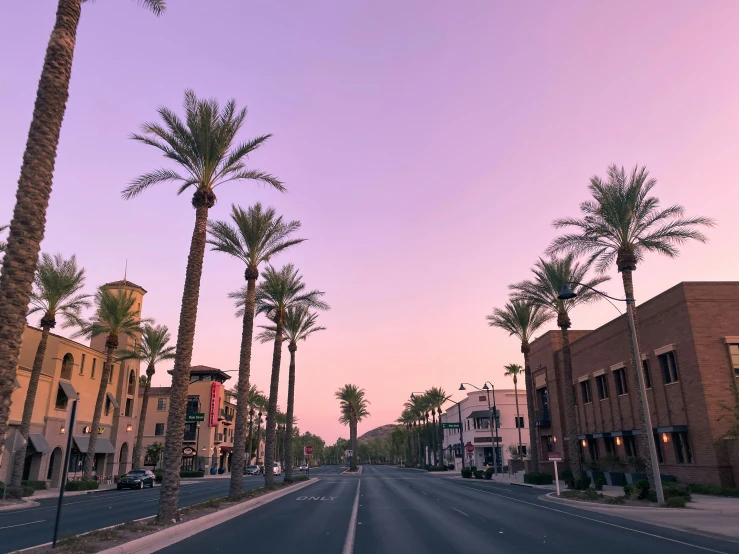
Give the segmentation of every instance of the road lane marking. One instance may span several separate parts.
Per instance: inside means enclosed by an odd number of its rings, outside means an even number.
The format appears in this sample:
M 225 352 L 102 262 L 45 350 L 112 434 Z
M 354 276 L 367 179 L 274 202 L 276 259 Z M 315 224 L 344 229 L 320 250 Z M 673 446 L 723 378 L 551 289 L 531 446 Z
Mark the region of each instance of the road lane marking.
M 617 528 L 679 544 L 710 552 L 721 554 L 726 554 L 725 552 L 716 550 L 709 548 L 692 544 L 682 541 L 623 526 L 617 524 L 611 523 L 581 515 L 575 514 L 565 511 L 529 502 L 504 495 L 499 494 L 464 485 L 456 485 L 458 486 L 479 492 L 496 496 L 516 502 L 559 513 Z
M 452 509 L 463 515 L 467 517 L 469 517 L 469 515 L 464 512 L 453 507 Z
M 46 521 L 47 520 L 39 520 L 37 521 L 24 523 L 13 525 L 2 527 L 0 527 L 0 530 L 5 529 L 12 528 L 29 525 L 39 523 Z
M 357 480 L 357 487 L 351 516 L 342 554 L 353 554 L 356 529 L 360 492 L 361 480 Z

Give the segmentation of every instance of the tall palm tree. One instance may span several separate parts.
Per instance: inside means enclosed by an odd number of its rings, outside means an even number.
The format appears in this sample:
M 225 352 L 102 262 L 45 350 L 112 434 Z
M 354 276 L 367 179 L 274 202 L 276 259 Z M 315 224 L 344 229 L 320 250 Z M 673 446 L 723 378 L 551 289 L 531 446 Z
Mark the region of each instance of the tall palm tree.
M 137 434 L 133 452 L 132 469 L 140 469 L 141 465 L 142 446 L 149 396 L 152 379 L 158 363 L 175 358 L 175 348 L 168 345 L 171 337 L 167 326 L 145 324 L 142 329 L 141 342 L 136 344 L 135 348 L 118 352 L 118 360 L 139 360 L 147 365 L 143 397 L 139 419 Z
M 516 410 L 517 422 L 516 426 L 518 430 L 518 452 L 519 456 L 523 456 L 522 447 L 521 426 L 517 423 L 520 419 L 519 402 L 517 392 L 517 383 L 518 375 L 523 371 L 523 367 L 517 364 L 509 364 L 504 367 L 505 371 L 504 376 L 513 378 L 514 386 L 514 391 L 516 403 Z M 531 420 L 529 420 L 529 425 L 530 427 L 535 423 Z
M 251 464 L 251 460 L 253 453 L 253 428 L 255 409 L 259 404 L 262 394 L 254 384 L 251 383 L 247 394 L 247 405 L 249 408 L 249 433 L 247 454 L 247 465 Z
M 228 101 L 222 108 L 215 99 L 198 99 L 192 90 L 185 90 L 185 121 L 172 111 L 164 107 L 157 109 L 164 124 L 148 123 L 143 125 L 143 134 L 132 134 L 133 139 L 156 148 L 180 167 L 181 173 L 169 168 L 156 169 L 139 177 L 121 193 L 125 199 L 132 199 L 148 188 L 159 183 L 174 182 L 179 184 L 178 195 L 193 187 L 192 205 L 195 210 L 195 223 L 190 245 L 177 337 L 176 352 L 172 373 L 171 396 L 165 441 L 163 477 L 157 519 L 161 521 L 170 521 L 178 516 L 179 471 L 181 464 L 189 374 L 192 355 L 201 277 L 207 234 L 208 211 L 216 202 L 215 189 L 220 185 L 238 180 L 249 180 L 265 183 L 280 191 L 286 191 L 281 182 L 270 174 L 246 168 L 246 158 L 268 140 L 270 135 L 261 136 L 241 144 L 235 144 L 236 136 L 246 119 L 246 109 L 237 110 L 234 99 Z
M 287 408 L 286 412 L 285 457 L 285 482 L 292 482 L 293 460 L 293 446 L 292 442 L 293 434 L 294 402 L 297 342 L 306 340 L 313 333 L 326 329 L 317 325 L 318 314 L 310 311 L 304 306 L 296 306 L 286 309 L 283 328 L 284 339 L 288 341 L 288 349 L 290 357 Z M 275 339 L 276 327 L 272 326 L 262 326 L 264 330 L 257 338 L 263 343 L 270 342 Z
M 341 415 L 338 421 L 344 425 L 348 425 L 350 430 L 350 443 L 352 452 L 352 456 L 350 462 L 350 471 L 355 471 L 357 467 L 356 463 L 357 453 L 357 427 L 358 423 L 370 415 L 368 408 L 370 402 L 366 399 L 364 390 L 352 384 L 346 384 L 335 392 L 335 396 L 340 402 L 340 407 Z
M 434 451 L 437 452 L 437 458 L 439 466 L 442 462 L 443 454 L 443 431 L 440 417 L 442 413 L 442 405 L 448 400 L 449 396 L 441 387 L 432 387 L 426 391 L 425 396 L 428 398 L 434 423 Z M 435 414 L 439 416 L 438 423 L 438 428 Z
M 562 258 L 554 257 L 547 261 L 539 259 L 532 270 L 535 279 L 517 283 L 509 286 L 514 292 L 514 297 L 526 303 L 530 303 L 550 312 L 557 317 L 557 325 L 561 329 L 563 358 L 563 385 L 565 394 L 566 416 L 569 435 L 568 446 L 570 463 L 575 479 L 581 476 L 580 454 L 578 444 L 578 432 L 575 395 L 572 374 L 572 362 L 568 329 L 572 326 L 569 313 L 574 307 L 599 300 L 601 297 L 591 289 L 608 280 L 606 276 L 587 278 L 591 263 L 578 263 L 570 253 Z M 564 283 L 583 283 L 586 287 L 572 285 L 572 290 L 579 294 L 575 298 L 564 300 L 557 299 Z
M 10 401 L 32 287 L 40 249 L 45 230 L 46 212 L 50 198 L 57 148 L 68 97 L 74 51 L 83 0 L 59 0 L 54 25 L 46 51 L 18 183 L 16 199 L 0 281 L 0 400 L 0 448 L 2 448 L 7 429 Z M 165 0 L 139 0 L 139 4 L 149 9 L 157 16 L 164 12 Z
M 78 337 L 83 336 L 89 338 L 105 335 L 106 362 L 103 367 L 91 427 L 94 431 L 99 428 L 103 405 L 105 399 L 115 354 L 118 349 L 120 335 L 138 339 L 141 332 L 141 325 L 151 323 L 151 319 L 141 319 L 140 314 L 136 308 L 136 299 L 132 293 L 119 290 L 114 292 L 102 286 L 97 292 L 95 296 L 96 315 L 88 322 L 84 323 L 81 330 L 74 336 Z M 97 433 L 91 432 L 89 439 L 88 448 L 83 468 L 83 480 L 91 480 L 96 449 Z
M 697 228 L 715 226 L 714 220 L 706 217 L 685 217 L 685 208 L 679 204 L 660 210 L 658 197 L 648 195 L 657 183 L 656 179 L 650 177 L 646 168 L 637 166 L 627 175 L 623 167 L 612 165 L 607 170 L 608 177 L 605 181 L 597 176 L 592 176 L 589 187 L 593 199 L 579 204 L 583 218 L 563 218 L 555 220 L 553 224 L 556 228 L 575 227 L 575 232 L 557 237 L 547 251 L 553 253 L 569 253 L 588 255 L 590 261 L 596 264 L 597 270 L 603 272 L 614 263 L 621 274 L 625 297 L 632 302 L 635 327 L 638 334 L 638 320 L 634 300 L 633 272 L 646 253 L 655 252 L 674 258 L 679 255 L 678 246 L 694 239 L 705 244 L 707 237 Z M 641 403 L 635 402 L 636 424 L 645 429 L 645 420 Z M 648 452 L 647 435 L 642 433 L 638 438 L 642 452 Z M 639 379 L 640 367 L 635 367 L 632 372 L 636 389 L 640 390 Z M 629 363 L 631 367 L 636 354 L 630 341 L 629 346 L 632 353 Z M 651 460 L 646 474 L 652 479 Z
M 244 262 L 246 266 L 245 277 L 247 283 L 243 290 L 244 296 L 244 306 L 242 317 L 242 333 L 237 391 L 237 402 L 232 467 L 241 468 L 246 464 L 244 459 L 247 418 L 247 400 L 250 384 L 250 367 L 256 291 L 256 282 L 259 275 L 259 266 L 264 262 L 269 262 L 271 258 L 304 240 L 290 237 L 300 228 L 300 221 L 285 222 L 271 206 L 265 210 L 259 202 L 246 210 L 233 204 L 231 215 L 232 224 L 224 221 L 209 221 L 210 238 L 207 242 L 212 245 L 214 250 L 226 253 Z M 243 471 L 231 471 L 229 495 L 234 498 L 240 495 L 243 489 Z
M 290 263 L 277 270 L 269 264 L 264 272 L 264 279 L 257 289 L 256 296 L 256 313 L 265 315 L 274 325 L 274 345 L 268 408 L 266 421 L 265 468 L 265 487 L 273 484 L 274 476 L 271 470 L 273 461 L 273 449 L 275 438 L 275 427 L 282 345 L 284 338 L 284 323 L 287 310 L 292 307 L 302 306 L 317 309 L 329 309 L 328 305 L 320 299 L 325 293 L 316 290 L 308 291 L 297 269 Z M 237 300 L 237 307 L 244 308 L 246 300 L 242 297 Z
M 548 321 L 554 317 L 553 312 L 537 305 L 514 299 L 505 304 L 503 308 L 495 308 L 492 314 L 487 316 L 488 324 L 492 327 L 496 327 L 507 331 L 509 335 L 518 338 L 521 343 L 521 349 L 524 359 L 524 373 L 527 401 L 527 413 L 529 421 L 529 457 L 534 472 L 539 472 L 539 463 L 538 440 L 536 433 L 534 399 L 535 392 L 530 363 L 530 342 L 536 332 Z
M 407 409 L 403 409 L 399 418 L 395 421 L 406 427 L 407 453 L 405 461 L 406 466 L 408 465 L 409 459 L 413 454 L 414 450 L 413 437 L 412 438 L 411 428 L 415 417 L 411 411 Z
M 0 240 L 0 252 L 4 252 L 7 246 L 7 244 L 4 240 Z M 3 233 L 8 227 L 8 225 L 0 225 L 0 233 Z
M 405 402 L 404 407 L 412 416 L 412 425 L 415 429 L 416 441 L 416 449 L 414 452 L 417 464 L 421 464 L 424 458 L 423 453 L 424 447 L 422 437 L 422 426 L 427 408 L 428 404 L 428 399 L 425 394 L 417 395 L 413 394 L 409 400 Z
M 75 255 L 66 260 L 59 253 L 53 256 L 43 253 L 37 268 L 31 299 L 31 307 L 29 314 L 41 313 L 40 325 L 42 332 L 36 352 L 26 395 L 21 423 L 19 431 L 25 440 L 28 436 L 40 377 L 45 357 L 50 330 L 55 328 L 57 316 L 62 317 L 62 328 L 82 325 L 81 310 L 90 306 L 89 295 L 80 294 L 85 282 L 85 268 L 78 268 Z M 14 464 L 12 472 L 11 486 L 20 488 L 25 460 L 27 443 L 14 455 Z

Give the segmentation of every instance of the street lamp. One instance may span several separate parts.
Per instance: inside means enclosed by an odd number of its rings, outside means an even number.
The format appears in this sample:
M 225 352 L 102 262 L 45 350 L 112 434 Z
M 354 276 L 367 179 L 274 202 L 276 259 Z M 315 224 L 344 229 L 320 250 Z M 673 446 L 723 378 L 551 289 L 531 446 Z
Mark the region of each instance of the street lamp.
M 608 299 L 626 303 L 629 327 L 631 336 L 635 367 L 644 417 L 645 428 L 652 466 L 654 482 L 658 505 L 663 506 L 665 502 L 656 448 L 652 428 L 651 417 L 640 358 L 640 353 L 634 318 L 633 307 L 635 299 L 628 296 L 624 299 L 612 297 L 580 282 L 565 282 L 557 299 L 564 300 L 575 298 L 577 294 L 567 285 L 577 285 L 582 286 Z
M 449 397 L 447 397 L 444 399 L 452 402 L 457 405 L 458 411 L 458 417 L 460 436 L 460 446 L 461 450 L 460 451 L 462 462 L 462 468 L 465 468 L 464 456 L 465 452 L 464 448 L 463 431 L 460 403 L 453 400 Z M 411 394 L 411 399 L 415 398 L 414 393 Z
M 495 397 L 494 385 L 488 381 L 484 383 L 482 389 L 469 383 L 461 383 L 459 390 L 464 391 L 466 390 L 464 386 L 466 384 L 480 391 L 485 391 L 487 394 L 487 401 L 489 413 L 491 414 L 490 418 L 491 430 L 491 439 L 493 442 L 493 473 L 497 475 L 497 454 L 496 452 L 498 440 L 497 429 L 497 411 Z M 493 404 L 491 409 L 490 398 L 490 393 L 491 387 L 493 392 Z

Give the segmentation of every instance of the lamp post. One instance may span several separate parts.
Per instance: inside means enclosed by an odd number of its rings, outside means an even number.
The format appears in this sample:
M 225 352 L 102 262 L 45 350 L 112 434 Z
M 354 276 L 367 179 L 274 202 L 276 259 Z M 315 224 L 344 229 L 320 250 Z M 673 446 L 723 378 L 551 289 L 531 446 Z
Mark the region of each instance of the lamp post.
M 482 388 L 477 387 L 469 383 L 461 383 L 459 390 L 464 391 L 466 390 L 464 386 L 466 384 L 480 391 L 485 391 L 487 394 L 487 398 L 488 410 L 490 414 L 491 434 L 491 439 L 493 442 L 493 473 L 497 475 L 497 469 L 498 465 L 497 461 L 497 445 L 498 441 L 497 428 L 497 409 L 495 399 L 494 385 L 488 381 L 484 383 Z M 493 403 L 492 408 L 490 402 L 490 393 L 491 387 L 493 394 Z
M 568 285 L 577 285 L 582 286 L 608 299 L 626 303 L 629 328 L 630 332 L 634 357 L 634 361 L 642 407 L 644 415 L 645 432 L 648 444 L 658 505 L 663 506 L 665 502 L 656 448 L 653 433 L 650 412 L 640 357 L 640 353 L 635 325 L 633 310 L 635 299 L 628 296 L 624 299 L 616 298 L 610 296 L 582 283 L 576 282 L 565 282 L 558 297 L 561 301 L 574 298 L 578 295 L 570 289 Z

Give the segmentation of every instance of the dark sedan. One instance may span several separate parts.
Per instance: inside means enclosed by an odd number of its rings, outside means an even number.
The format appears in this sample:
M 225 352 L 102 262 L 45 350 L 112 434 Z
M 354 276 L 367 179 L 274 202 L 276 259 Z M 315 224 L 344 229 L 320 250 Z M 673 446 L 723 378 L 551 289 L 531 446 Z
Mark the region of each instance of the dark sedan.
M 131 471 L 121 478 L 117 485 L 117 489 L 120 490 L 124 488 L 143 489 L 145 485 L 154 488 L 155 476 L 151 470 L 138 470 L 136 471 Z

